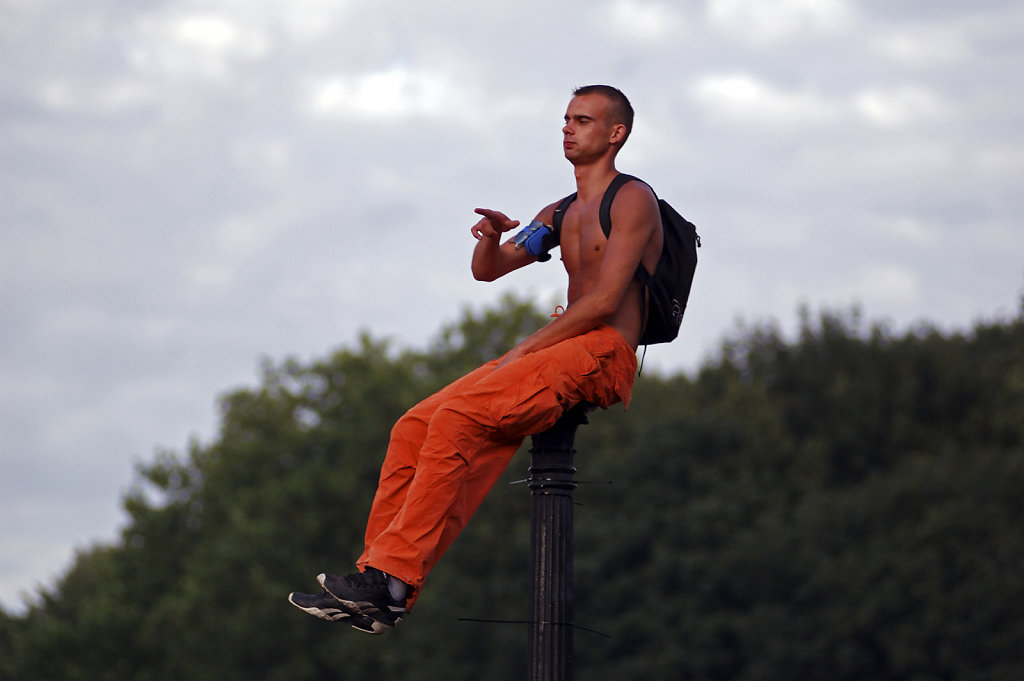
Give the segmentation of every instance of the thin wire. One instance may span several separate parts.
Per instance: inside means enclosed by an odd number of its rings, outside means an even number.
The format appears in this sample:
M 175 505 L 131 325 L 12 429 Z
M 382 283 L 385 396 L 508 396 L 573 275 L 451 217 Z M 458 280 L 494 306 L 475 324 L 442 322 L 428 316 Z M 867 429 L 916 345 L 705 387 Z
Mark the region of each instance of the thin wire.
M 529 620 L 499 620 L 471 618 L 458 618 L 458 621 L 493 624 L 535 624 L 536 622 Z M 611 635 L 572 623 L 554 622 L 540 622 L 540 624 L 546 624 L 560 626 L 570 626 L 576 629 L 601 636 L 607 638 L 613 638 Z

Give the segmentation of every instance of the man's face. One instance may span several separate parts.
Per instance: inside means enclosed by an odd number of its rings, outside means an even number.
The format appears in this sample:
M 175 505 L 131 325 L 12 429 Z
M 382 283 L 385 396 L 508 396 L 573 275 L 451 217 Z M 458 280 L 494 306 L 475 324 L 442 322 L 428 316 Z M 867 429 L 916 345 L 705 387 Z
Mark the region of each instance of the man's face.
M 609 124 L 607 117 L 609 102 L 604 96 L 597 94 L 574 96 L 568 106 L 565 116 L 565 124 L 563 128 L 563 149 L 565 157 L 574 164 L 583 163 L 599 158 L 610 148 L 614 126 Z

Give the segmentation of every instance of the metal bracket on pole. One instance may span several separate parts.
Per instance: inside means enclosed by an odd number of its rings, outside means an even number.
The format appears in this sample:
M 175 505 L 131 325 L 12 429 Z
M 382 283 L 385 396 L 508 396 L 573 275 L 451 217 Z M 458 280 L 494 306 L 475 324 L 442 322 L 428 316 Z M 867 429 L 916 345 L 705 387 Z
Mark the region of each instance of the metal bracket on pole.
M 575 433 L 579 426 L 588 422 L 586 414 L 592 405 L 581 404 L 566 412 L 558 422 L 548 430 L 532 436 L 530 476 L 527 481 L 531 494 L 531 552 L 532 562 L 529 657 L 529 681 L 568 681 L 572 680 L 573 646 L 573 495 L 577 484 L 573 462 Z

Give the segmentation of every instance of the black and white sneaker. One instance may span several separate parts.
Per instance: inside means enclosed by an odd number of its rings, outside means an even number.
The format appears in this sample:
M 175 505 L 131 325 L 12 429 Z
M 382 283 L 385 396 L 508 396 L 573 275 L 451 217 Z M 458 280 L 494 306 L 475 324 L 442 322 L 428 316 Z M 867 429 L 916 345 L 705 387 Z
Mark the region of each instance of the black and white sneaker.
M 372 634 L 379 634 L 391 627 L 384 627 L 371 618 L 357 612 L 353 613 L 343 607 L 341 603 L 325 590 L 321 593 L 315 595 L 296 592 L 289 593 L 288 601 L 301 610 L 313 616 L 327 621 L 348 623 L 357 630 Z
M 342 577 L 328 574 L 320 574 L 317 578 L 322 587 L 340 603 L 343 608 L 354 615 L 359 614 L 369 618 L 379 627 L 379 631 L 375 629 L 372 633 L 381 633 L 385 630 L 397 626 L 403 619 L 402 615 L 406 612 L 406 599 L 397 600 L 392 597 L 389 588 L 388 575 L 374 568 L 367 568 L 365 572 Z

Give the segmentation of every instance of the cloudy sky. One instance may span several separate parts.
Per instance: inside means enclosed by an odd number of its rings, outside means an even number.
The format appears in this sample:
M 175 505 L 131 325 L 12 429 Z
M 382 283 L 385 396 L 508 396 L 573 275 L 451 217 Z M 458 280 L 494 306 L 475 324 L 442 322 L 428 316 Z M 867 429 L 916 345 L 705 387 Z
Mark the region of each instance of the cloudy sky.
M 903 331 L 925 320 L 948 330 L 1016 314 L 1024 284 L 1024 140 L 1020 78 L 1024 70 L 1024 6 L 1015 0 L 612 0 L 608 1 L 318 0 L 0 0 L 0 605 L 12 609 L 67 568 L 77 548 L 115 539 L 136 463 L 215 435 L 218 395 L 256 382 L 261 358 L 320 358 L 366 331 L 417 348 L 466 307 L 480 308 L 510 289 L 555 303 L 563 290 L 557 258 L 487 285 L 472 281 L 468 268 L 474 207 L 489 206 L 523 219 L 573 189 L 571 169 L 560 154 L 560 124 L 572 87 L 601 81 L 622 87 L 637 109 L 637 124 L 618 165 L 648 181 L 699 227 L 705 245 L 681 341 L 649 350 L 647 365 L 670 370 L 698 367 L 740 320 L 794 326 L 800 304 L 815 310 L 861 307 L 865 316 Z

